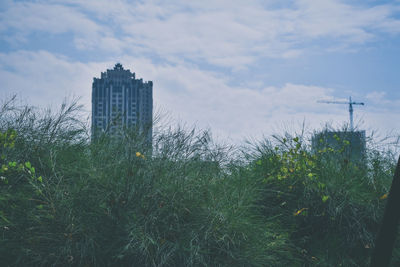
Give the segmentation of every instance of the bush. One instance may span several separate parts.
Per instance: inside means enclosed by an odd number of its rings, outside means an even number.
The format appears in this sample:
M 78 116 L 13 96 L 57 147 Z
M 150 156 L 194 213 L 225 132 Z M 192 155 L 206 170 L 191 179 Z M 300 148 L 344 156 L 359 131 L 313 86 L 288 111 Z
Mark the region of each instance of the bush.
M 395 162 L 393 157 L 375 150 L 370 150 L 364 160 L 355 162 L 349 161 L 342 149 L 326 149 L 318 151 L 312 151 L 308 144 L 300 137 L 292 137 L 288 134 L 284 138 L 276 137 L 277 141 L 275 145 L 267 141 L 260 143 L 253 147 L 253 153 L 251 157 L 255 175 L 263 177 L 265 190 L 269 193 L 264 195 L 263 203 L 265 216 L 275 217 L 289 234 L 290 240 L 295 244 L 302 255 L 302 261 L 312 265 L 333 266 L 367 266 L 382 215 L 386 197 L 393 177 Z
M 3 142 L 2 164 L 7 165 L 10 161 L 14 169 L 3 170 L 1 183 L 0 216 L 1 225 L 0 248 L 1 262 L 7 266 L 62 266 L 66 265 L 91 266 L 228 266 L 277 266 L 296 262 L 288 237 L 273 220 L 266 220 L 257 204 L 262 194 L 259 188 L 260 180 L 255 180 L 244 164 L 230 161 L 229 150 L 215 145 L 207 132 L 186 131 L 181 129 L 163 131 L 154 138 L 152 150 L 140 134 L 125 129 L 117 138 L 105 134 L 90 142 L 86 128 L 76 118 L 80 107 L 75 104 L 63 106 L 59 113 L 41 113 L 26 107 L 18 108 L 11 102 L 5 105 L 0 115 L 1 121 L 0 130 L 4 137 L 13 134 L 12 140 L 5 138 Z
M 0 109 L 0 262 L 5 266 L 280 266 L 367 266 L 391 182 L 395 164 L 392 154 L 370 148 L 364 161 L 354 162 L 347 159 L 343 149 L 324 149 L 313 152 L 303 137 L 276 137 L 275 142 L 265 141 L 257 143 L 243 153 L 214 143 L 209 132 L 170 128 L 157 131 L 150 146 L 147 137 L 133 130 L 123 129 L 116 135 L 101 134 L 91 141 L 85 124 L 79 121 L 80 107 L 75 103 L 63 105 L 58 113 L 45 112 L 29 107 L 18 107 L 12 99 Z M 400 247 L 398 242 L 392 262 L 394 267 L 400 263 Z

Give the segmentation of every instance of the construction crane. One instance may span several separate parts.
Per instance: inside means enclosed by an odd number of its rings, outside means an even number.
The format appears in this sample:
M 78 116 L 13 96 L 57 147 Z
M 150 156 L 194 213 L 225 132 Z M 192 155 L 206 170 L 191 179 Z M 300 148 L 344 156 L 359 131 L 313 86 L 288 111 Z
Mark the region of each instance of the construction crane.
M 352 131 L 354 130 L 353 121 L 353 105 L 364 105 L 364 103 L 362 102 L 353 102 L 350 95 L 348 103 L 347 101 L 331 101 L 321 100 L 316 102 L 321 103 L 338 104 L 347 104 L 349 105 L 350 123 L 350 131 Z

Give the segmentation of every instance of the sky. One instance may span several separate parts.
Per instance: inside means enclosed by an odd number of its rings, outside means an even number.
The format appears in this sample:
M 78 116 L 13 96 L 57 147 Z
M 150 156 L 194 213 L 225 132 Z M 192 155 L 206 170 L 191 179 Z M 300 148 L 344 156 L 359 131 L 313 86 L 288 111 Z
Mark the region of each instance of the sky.
M 353 101 L 366 103 L 354 106 L 354 120 L 358 129 L 367 131 L 367 135 L 376 132 L 382 136 L 400 134 L 400 69 L 400 1 L 352 0 L 248 0 L 244 1 L 232 0 L 140 0 L 50 0 L 22 1 L 0 0 L 0 99 L 6 99 L 15 94 L 23 101 L 34 106 L 56 108 L 65 98 L 80 97 L 88 115 L 91 108 L 91 88 L 93 79 L 119 62 L 145 81 L 153 80 L 154 109 L 174 122 L 211 130 L 215 138 L 236 143 L 248 139 L 257 139 L 286 131 L 300 131 L 304 125 L 308 131 L 322 129 L 327 123 L 337 128 L 349 122 L 348 105 L 319 103 L 318 100 L 345 101 L 351 96 Z

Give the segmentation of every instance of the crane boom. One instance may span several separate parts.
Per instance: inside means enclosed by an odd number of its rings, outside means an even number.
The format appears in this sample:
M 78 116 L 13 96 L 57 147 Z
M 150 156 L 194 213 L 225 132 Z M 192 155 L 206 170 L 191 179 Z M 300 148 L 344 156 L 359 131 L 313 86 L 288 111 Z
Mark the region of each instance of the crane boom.
M 353 105 L 364 105 L 364 103 L 362 102 L 353 102 L 350 95 L 349 100 L 350 101 L 333 101 L 321 100 L 316 102 L 321 103 L 338 104 L 345 104 L 349 105 L 350 123 L 350 131 L 353 131 L 354 127 L 353 126 Z

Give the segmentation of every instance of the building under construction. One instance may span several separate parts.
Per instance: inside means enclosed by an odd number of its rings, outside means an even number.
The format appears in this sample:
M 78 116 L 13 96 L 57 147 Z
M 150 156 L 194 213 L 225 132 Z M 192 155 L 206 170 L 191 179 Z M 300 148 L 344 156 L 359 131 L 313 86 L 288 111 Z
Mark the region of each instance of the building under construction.
M 344 158 L 349 160 L 353 162 L 361 161 L 365 158 L 366 154 L 366 136 L 365 131 L 354 131 L 353 118 L 353 105 L 365 105 L 361 102 L 353 102 L 350 96 L 348 101 L 318 101 L 319 103 L 338 104 L 345 104 L 349 106 L 350 124 L 350 129 L 342 131 L 332 131 L 326 130 L 321 132 L 314 135 L 312 139 L 312 148 L 314 152 L 326 150 L 340 152 Z
M 366 135 L 365 131 L 333 131 L 325 130 L 325 131 L 315 134 L 312 139 L 312 148 L 314 152 L 319 152 L 325 150 L 331 151 L 333 150 L 340 153 L 344 158 L 349 160 L 353 162 L 360 161 L 364 160 L 366 155 Z

